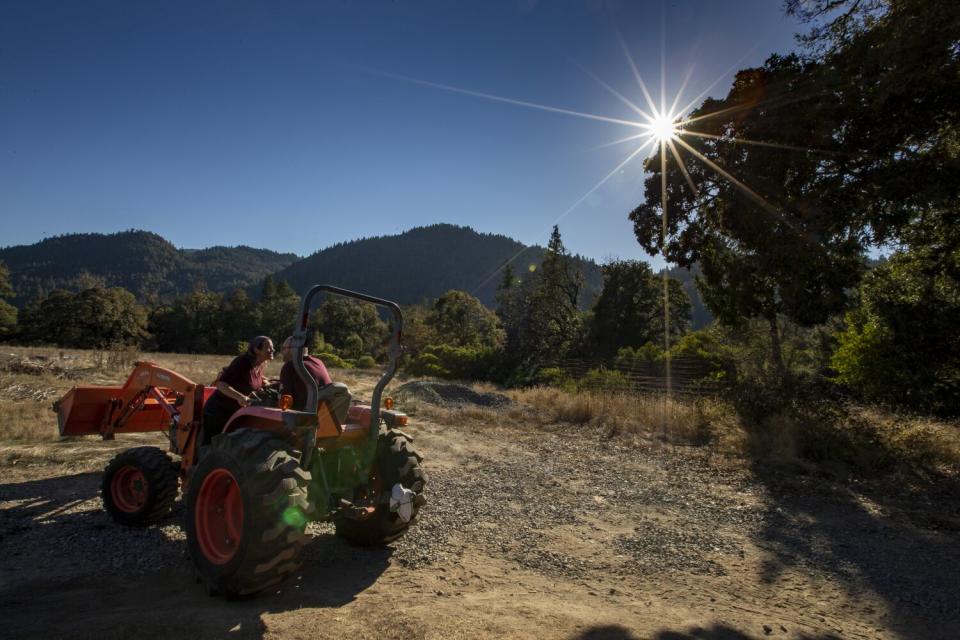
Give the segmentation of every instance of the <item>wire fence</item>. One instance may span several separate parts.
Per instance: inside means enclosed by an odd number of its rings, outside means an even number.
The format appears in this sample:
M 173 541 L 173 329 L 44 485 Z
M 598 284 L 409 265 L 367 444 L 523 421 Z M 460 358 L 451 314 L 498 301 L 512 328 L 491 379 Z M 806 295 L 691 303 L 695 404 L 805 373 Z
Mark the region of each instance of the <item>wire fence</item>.
M 703 396 L 718 394 L 726 388 L 732 376 L 730 372 L 719 370 L 715 364 L 699 358 L 686 356 L 671 359 L 669 365 L 669 385 L 666 361 L 625 360 L 567 359 L 560 364 L 561 371 L 568 377 L 576 380 L 580 388 L 630 392 L 639 394 L 648 393 L 664 393 L 669 389 L 672 394 Z

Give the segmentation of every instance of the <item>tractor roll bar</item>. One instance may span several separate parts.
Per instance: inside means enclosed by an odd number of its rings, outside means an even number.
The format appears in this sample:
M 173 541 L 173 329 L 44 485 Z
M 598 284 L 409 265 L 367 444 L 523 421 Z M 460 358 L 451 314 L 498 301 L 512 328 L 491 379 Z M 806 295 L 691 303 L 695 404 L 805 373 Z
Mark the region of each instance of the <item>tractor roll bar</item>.
M 316 414 L 318 407 L 318 399 L 319 389 L 316 381 L 303 364 L 303 352 L 306 345 L 306 334 L 309 317 L 310 304 L 317 293 L 322 292 L 365 301 L 388 309 L 392 312 L 394 320 L 394 329 L 391 336 L 388 351 L 389 363 L 386 371 L 375 387 L 371 401 L 370 438 L 375 443 L 379 433 L 379 413 L 382 392 L 396 372 L 402 349 L 400 342 L 403 322 L 401 310 L 397 303 L 365 294 L 326 284 L 312 286 L 302 299 L 296 324 L 293 333 L 293 346 L 296 350 L 293 362 L 295 370 L 307 388 L 307 399 L 304 411 Z

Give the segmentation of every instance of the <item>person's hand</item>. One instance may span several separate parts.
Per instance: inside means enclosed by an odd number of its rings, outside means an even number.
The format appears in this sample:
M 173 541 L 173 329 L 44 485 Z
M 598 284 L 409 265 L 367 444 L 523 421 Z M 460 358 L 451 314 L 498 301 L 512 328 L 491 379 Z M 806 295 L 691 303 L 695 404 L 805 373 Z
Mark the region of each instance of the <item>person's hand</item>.
M 245 395 L 241 397 L 240 403 L 241 407 L 246 407 L 250 406 L 252 401 L 250 397 Z

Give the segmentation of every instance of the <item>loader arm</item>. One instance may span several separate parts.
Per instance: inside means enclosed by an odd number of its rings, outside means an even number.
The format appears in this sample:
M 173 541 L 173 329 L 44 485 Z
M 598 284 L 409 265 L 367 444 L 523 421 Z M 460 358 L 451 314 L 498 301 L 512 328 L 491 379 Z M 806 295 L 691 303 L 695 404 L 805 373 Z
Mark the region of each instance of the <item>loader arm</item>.
M 122 387 L 75 387 L 54 404 L 61 435 L 88 435 L 99 434 L 104 439 L 113 439 L 115 433 L 126 433 L 170 430 L 172 422 L 176 427 L 175 432 L 171 432 L 171 444 L 182 457 L 187 466 L 194 462 L 196 442 L 204 400 L 212 391 L 172 371 L 150 362 L 138 362 Z

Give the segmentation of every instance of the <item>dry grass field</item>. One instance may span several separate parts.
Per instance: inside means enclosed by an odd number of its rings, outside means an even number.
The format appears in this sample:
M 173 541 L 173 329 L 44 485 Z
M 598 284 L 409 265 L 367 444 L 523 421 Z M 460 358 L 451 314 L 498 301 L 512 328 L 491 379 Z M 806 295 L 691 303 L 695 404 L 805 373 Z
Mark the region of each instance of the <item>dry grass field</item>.
M 551 386 L 501 391 L 514 402 L 502 408 L 467 405 L 442 406 L 410 400 L 405 410 L 445 424 L 463 423 L 490 424 L 515 423 L 550 428 L 556 425 L 576 425 L 605 439 L 614 438 L 637 447 L 658 444 L 701 447 L 720 465 L 737 465 L 758 457 L 777 464 L 806 465 L 807 459 L 856 467 L 855 471 L 873 475 L 895 468 L 960 477 L 960 423 L 900 414 L 873 407 L 849 405 L 842 416 L 821 427 L 832 430 L 831 438 L 822 438 L 810 425 L 786 415 L 773 415 L 761 425 L 745 424 L 729 402 L 715 397 L 666 398 L 662 396 L 600 390 L 571 393 Z M 228 356 L 76 350 L 4 346 L 0 351 L 0 465 L 33 458 L 61 463 L 74 458 L 72 444 L 60 440 L 51 403 L 75 385 L 122 385 L 136 360 L 150 360 L 199 382 L 209 383 L 229 360 Z M 370 392 L 379 374 L 378 370 L 335 370 L 334 375 L 362 397 Z M 281 364 L 279 358 L 268 364 L 267 377 L 277 378 Z M 498 391 L 491 385 L 472 384 L 477 392 Z M 393 381 L 387 393 L 406 382 L 402 375 Z

